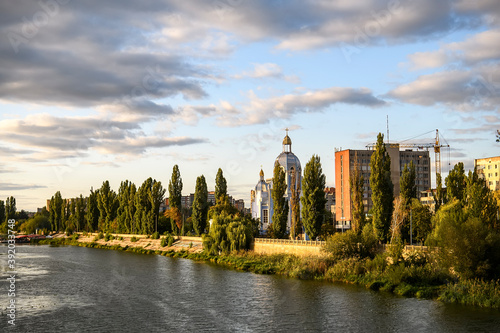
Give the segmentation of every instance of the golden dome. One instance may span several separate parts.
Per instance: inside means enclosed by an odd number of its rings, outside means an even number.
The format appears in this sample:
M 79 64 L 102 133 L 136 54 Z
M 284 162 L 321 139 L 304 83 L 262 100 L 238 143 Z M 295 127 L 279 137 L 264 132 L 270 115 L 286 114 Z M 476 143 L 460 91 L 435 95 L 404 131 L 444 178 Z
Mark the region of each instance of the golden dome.
M 283 145 L 290 145 L 292 144 L 291 141 L 290 137 L 289 137 L 287 134 L 283 140 Z
M 264 173 L 262 169 L 261 169 L 260 173 L 260 177 L 264 177 Z

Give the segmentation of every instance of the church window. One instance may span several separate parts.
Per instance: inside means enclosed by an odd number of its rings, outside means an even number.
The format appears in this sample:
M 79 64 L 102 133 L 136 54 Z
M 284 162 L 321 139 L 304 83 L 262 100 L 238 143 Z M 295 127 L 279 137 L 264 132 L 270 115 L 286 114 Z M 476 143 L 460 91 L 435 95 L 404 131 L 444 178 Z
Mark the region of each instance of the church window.
M 268 223 L 269 221 L 269 210 L 265 209 L 263 211 L 263 215 L 262 222 L 264 223 Z

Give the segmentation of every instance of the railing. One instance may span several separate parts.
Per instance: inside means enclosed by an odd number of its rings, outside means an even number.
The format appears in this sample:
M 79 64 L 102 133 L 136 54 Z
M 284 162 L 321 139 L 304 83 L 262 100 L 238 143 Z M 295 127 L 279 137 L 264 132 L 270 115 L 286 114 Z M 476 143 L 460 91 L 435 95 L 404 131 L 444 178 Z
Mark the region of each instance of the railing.
M 316 241 L 298 240 L 280 239 L 260 238 L 256 238 L 254 239 L 255 243 L 279 244 L 301 245 L 310 246 L 323 246 L 327 243 L 324 241 Z

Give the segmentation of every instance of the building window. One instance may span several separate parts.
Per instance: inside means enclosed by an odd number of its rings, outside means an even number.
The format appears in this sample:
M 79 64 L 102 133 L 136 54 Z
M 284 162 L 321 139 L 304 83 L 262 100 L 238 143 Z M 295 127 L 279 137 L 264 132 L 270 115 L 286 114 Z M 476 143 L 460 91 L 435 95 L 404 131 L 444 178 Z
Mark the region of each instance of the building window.
M 266 209 L 264 209 L 263 212 L 262 222 L 266 224 L 267 223 L 269 222 L 269 211 Z

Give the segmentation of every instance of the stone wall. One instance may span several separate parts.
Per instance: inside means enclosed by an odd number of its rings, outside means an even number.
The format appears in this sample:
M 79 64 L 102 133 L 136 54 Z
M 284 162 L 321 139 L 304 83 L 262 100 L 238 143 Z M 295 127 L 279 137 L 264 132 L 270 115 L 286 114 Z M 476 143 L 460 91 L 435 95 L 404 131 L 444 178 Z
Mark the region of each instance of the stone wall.
M 317 241 L 290 240 L 280 239 L 274 239 L 256 238 L 254 242 L 251 246 L 251 250 L 259 254 L 291 254 L 301 256 L 322 256 L 324 255 L 321 249 L 325 242 Z

